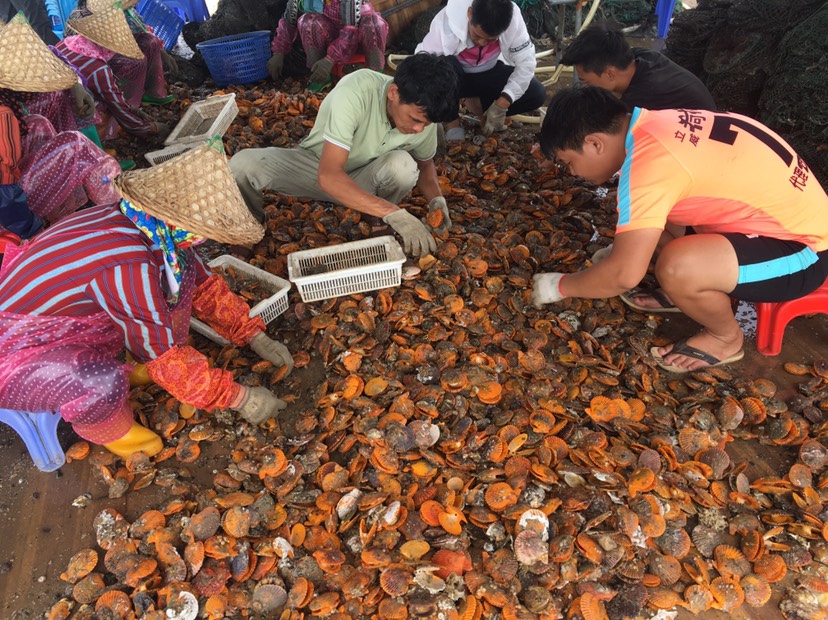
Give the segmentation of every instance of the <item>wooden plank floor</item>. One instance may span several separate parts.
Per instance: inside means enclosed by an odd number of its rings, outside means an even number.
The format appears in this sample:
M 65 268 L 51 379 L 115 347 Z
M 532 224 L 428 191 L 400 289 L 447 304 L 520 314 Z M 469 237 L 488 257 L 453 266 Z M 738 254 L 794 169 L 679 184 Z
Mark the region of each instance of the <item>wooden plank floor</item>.
M 165 490 L 154 486 L 114 500 L 108 499 L 106 487 L 98 480 L 88 461 L 67 465 L 57 474 L 41 473 L 33 467 L 21 440 L 5 424 L 0 424 L 0 530 L 3 542 L 0 546 L 0 618 L 14 620 L 39 618 L 58 599 L 69 591 L 67 584 L 59 579 L 70 557 L 83 547 L 96 547 L 92 525 L 95 515 L 105 507 L 113 507 L 131 521 L 148 508 L 158 506 Z M 782 355 L 768 359 L 757 353 L 752 342 L 746 344 L 747 356 L 736 370 L 745 376 L 771 378 L 779 387 L 779 398 L 786 400 L 795 393 L 795 386 L 802 379 L 785 374 L 781 364 L 789 361 L 806 362 L 828 358 L 828 317 L 797 318 L 788 328 Z M 750 477 L 780 474 L 788 464 L 780 456 L 780 452 L 754 442 L 737 441 L 729 444 L 728 449 L 734 461 L 746 460 L 751 464 Z M 693 617 L 714 620 L 775 620 L 782 618 L 777 606 L 783 584 L 778 584 L 773 601 L 759 610 L 745 607 L 731 614 L 708 612 L 698 617 L 681 610 L 678 619 L 685 620 Z M 672 337 L 691 334 L 694 328 L 687 320 L 680 317 L 666 320 L 659 331 Z M 222 467 L 221 456 L 205 454 L 189 473 L 195 477 L 209 476 L 211 471 Z M 72 507 L 72 501 L 87 492 L 93 497 L 85 508 Z M 181 474 L 182 466 L 171 462 L 167 467 L 176 467 Z M 69 431 L 61 425 L 61 435 L 68 435 Z

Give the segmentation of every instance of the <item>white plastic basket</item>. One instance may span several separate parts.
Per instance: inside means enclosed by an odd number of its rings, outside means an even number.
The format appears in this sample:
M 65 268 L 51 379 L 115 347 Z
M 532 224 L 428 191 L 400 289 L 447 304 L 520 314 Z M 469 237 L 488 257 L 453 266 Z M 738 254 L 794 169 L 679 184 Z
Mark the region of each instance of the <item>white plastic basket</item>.
M 177 156 L 186 151 L 196 147 L 199 143 L 195 143 L 180 144 L 176 144 L 157 151 L 149 152 L 144 155 L 145 159 L 153 166 L 163 163 Z
M 259 280 L 265 286 L 273 291 L 273 295 L 263 300 L 251 308 L 249 313 L 250 317 L 260 316 L 266 325 L 288 309 L 288 302 L 287 298 L 291 285 L 288 281 L 249 264 L 230 255 L 222 255 L 209 262 L 208 265 L 215 270 L 221 270 L 226 267 L 230 267 L 240 274 Z M 229 342 L 200 320 L 190 317 L 190 328 L 221 345 L 227 345 Z
M 168 146 L 180 143 L 201 143 L 217 135 L 222 137 L 238 113 L 238 107 L 235 101 L 235 92 L 224 95 L 212 96 L 200 101 L 192 103 L 164 142 Z
M 297 287 L 304 302 L 312 302 L 345 295 L 398 286 L 401 281 L 402 265 L 406 259 L 401 247 L 393 236 L 384 236 L 288 254 L 288 268 L 289 278 Z

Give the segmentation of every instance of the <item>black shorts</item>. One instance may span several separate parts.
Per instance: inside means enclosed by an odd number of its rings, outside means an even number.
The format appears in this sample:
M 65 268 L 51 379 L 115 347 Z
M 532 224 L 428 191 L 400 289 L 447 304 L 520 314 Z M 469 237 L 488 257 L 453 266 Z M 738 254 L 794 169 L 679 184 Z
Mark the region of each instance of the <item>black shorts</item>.
M 801 243 L 766 237 L 753 236 L 737 233 L 723 233 L 734 249 L 739 265 L 739 277 L 737 285 L 730 294 L 737 299 L 756 302 L 780 302 L 800 298 L 814 291 L 822 285 L 828 277 L 828 250 L 817 253 Z

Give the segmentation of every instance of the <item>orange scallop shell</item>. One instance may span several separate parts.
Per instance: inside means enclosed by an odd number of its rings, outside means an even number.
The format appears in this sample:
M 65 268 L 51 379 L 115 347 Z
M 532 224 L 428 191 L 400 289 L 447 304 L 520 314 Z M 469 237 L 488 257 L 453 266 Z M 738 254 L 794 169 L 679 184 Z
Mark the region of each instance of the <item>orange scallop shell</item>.
M 390 596 L 395 597 L 401 596 L 405 594 L 413 580 L 413 575 L 407 568 L 397 567 L 389 567 L 382 571 L 380 575 L 380 585 L 384 592 Z
M 73 584 L 85 577 L 94 570 L 98 563 L 99 559 L 97 552 L 93 549 L 83 549 L 75 554 L 70 560 L 66 571 L 60 574 L 61 579 Z
M 485 500 L 487 505 L 495 512 L 502 512 L 507 508 L 516 504 L 518 499 L 518 495 L 510 485 L 504 482 L 500 482 L 492 484 L 488 487 L 485 493 Z
M 744 599 L 746 603 L 752 607 L 762 607 L 769 601 L 772 594 L 772 589 L 769 583 L 765 578 L 755 574 L 749 574 L 742 578 L 740 584 L 744 594 Z

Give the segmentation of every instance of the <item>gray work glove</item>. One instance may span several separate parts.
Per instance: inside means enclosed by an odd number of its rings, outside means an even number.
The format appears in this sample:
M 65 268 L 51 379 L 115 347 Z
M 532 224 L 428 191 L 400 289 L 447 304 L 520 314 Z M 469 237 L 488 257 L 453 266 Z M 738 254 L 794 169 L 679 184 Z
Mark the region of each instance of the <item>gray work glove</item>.
M 438 248 L 433 237 L 422 222 L 404 209 L 399 209 L 383 217 L 383 221 L 391 226 L 402 238 L 405 253 L 418 258 L 429 254 Z
M 262 358 L 271 362 L 277 367 L 288 366 L 288 374 L 292 371 L 294 364 L 292 356 L 286 346 L 279 342 L 268 337 L 264 332 L 259 332 L 249 343 L 250 348 Z
M 176 74 L 178 71 L 178 67 L 176 59 L 168 52 L 162 48 L 161 53 L 161 58 L 163 70 L 164 74 Z
M 598 250 L 592 255 L 591 260 L 594 266 L 595 265 L 607 258 L 611 254 L 613 245 L 611 244 L 604 248 Z
M 161 142 L 168 137 L 172 130 L 170 124 L 158 121 L 154 122 L 154 127 L 155 131 L 153 133 Z
M 536 309 L 540 309 L 543 305 L 560 301 L 566 297 L 560 290 L 560 282 L 565 274 L 553 272 L 554 273 L 540 273 L 533 276 L 534 281 L 531 302 Z
M 287 407 L 287 403 L 277 397 L 268 389 L 261 386 L 255 387 L 247 387 L 245 396 L 242 402 L 236 409 L 243 418 L 252 424 L 260 424 L 276 416 L 278 412 Z
M 493 102 L 486 111 L 484 115 L 484 120 L 482 130 L 485 135 L 490 135 L 495 132 L 502 131 L 505 129 L 505 120 L 507 110 L 501 107 L 495 102 Z
M 315 62 L 311 68 L 311 72 L 309 78 L 309 83 L 326 83 L 329 79 L 334 64 L 333 61 L 326 56 Z
M 284 66 L 284 55 L 279 53 L 274 53 L 267 64 L 267 69 L 270 76 L 274 81 L 278 80 L 281 76 Z
M 83 86 L 80 81 L 71 87 L 71 93 L 73 97 L 73 101 L 72 105 L 75 116 L 88 120 L 94 116 L 96 107 L 95 101 L 93 97 Z
M 443 215 L 443 223 L 435 229 L 442 231 L 447 230 L 451 227 L 452 223 L 446 200 L 443 196 L 439 196 L 432 199 L 429 203 L 429 213 L 440 210 Z

